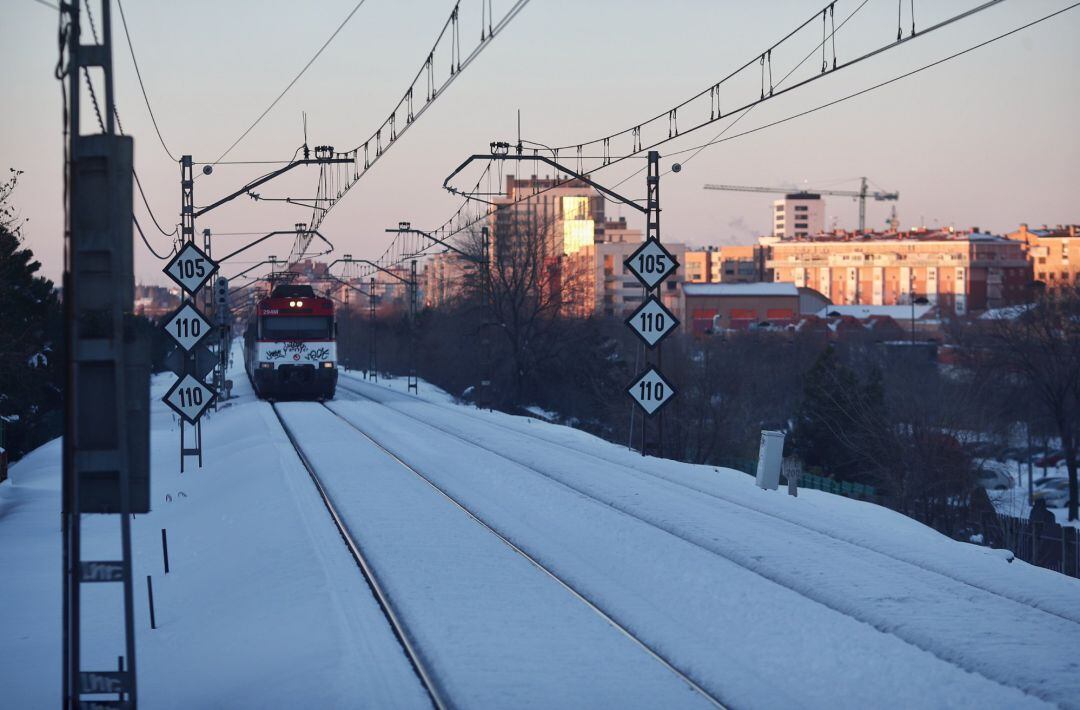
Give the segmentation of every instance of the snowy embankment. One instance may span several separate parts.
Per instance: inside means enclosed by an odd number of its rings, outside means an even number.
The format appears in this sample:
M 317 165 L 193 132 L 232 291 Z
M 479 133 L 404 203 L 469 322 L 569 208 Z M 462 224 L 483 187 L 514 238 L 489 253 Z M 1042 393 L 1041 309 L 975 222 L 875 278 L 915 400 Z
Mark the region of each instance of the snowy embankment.
M 427 700 L 308 477 L 267 404 L 255 400 L 242 373 L 234 373 L 240 397 L 204 421 L 204 468 L 189 459 L 187 473 L 178 474 L 178 426 L 160 400 L 173 375 L 155 376 L 152 397 L 152 512 L 133 521 L 138 677 L 142 708 L 423 707 Z M 59 528 L 60 441 L 53 441 L 12 466 L 12 478 L 0 487 L 0 708 L 40 708 L 60 706 L 61 632 L 61 540 Z M 121 649 L 120 585 L 84 585 L 84 669 L 114 669 Z M 84 559 L 111 559 L 119 548 L 119 526 L 114 515 L 84 517 Z M 150 630 L 145 577 L 153 574 L 157 629 Z M 161 528 L 167 528 L 171 573 L 163 575 Z
M 1060 703 L 1077 702 L 1080 680 L 1066 651 L 1080 643 L 1080 585 L 1074 580 L 1006 558 L 994 551 L 958 543 L 889 510 L 815 491 L 803 491 L 798 499 L 757 489 L 745 474 L 645 458 L 577 431 L 527 419 L 445 405 L 443 394 L 430 395 L 435 404 L 393 394 L 350 377 L 342 385 L 378 402 L 337 403 L 331 406 L 442 485 L 501 532 L 570 579 L 687 667 L 700 668 L 695 679 L 735 705 L 784 705 L 799 697 L 799 705 L 880 704 L 883 696 L 899 704 L 921 704 L 932 698 L 954 704 L 952 693 L 989 693 L 978 702 L 1007 704 L 1017 700 L 996 683 Z M 750 669 L 767 667 L 781 656 L 787 671 L 765 683 Z M 659 615 L 644 614 L 634 605 L 644 598 L 664 611 Z M 734 638 L 739 644 L 715 644 L 716 638 Z M 917 687 L 908 683 L 913 674 L 924 681 Z M 994 682 L 973 689 L 977 678 Z
M 654 652 L 726 704 L 737 708 L 994 707 L 1080 706 L 1080 674 L 1070 657 L 1080 645 L 1080 583 L 975 546 L 960 544 L 880 507 L 813 491 L 760 491 L 745 474 L 642 457 L 573 429 L 453 404 L 452 398 L 421 381 L 419 396 L 406 394 L 404 379 L 369 385 L 354 373 L 343 373 L 336 403 L 287 403 L 278 407 L 327 489 L 443 692 L 458 707 L 698 707 L 707 700 L 649 652 Z M 205 422 L 205 466 L 177 473 L 178 426 L 158 399 L 173 377 L 154 380 L 152 512 L 133 521 L 140 700 L 145 707 L 427 707 L 430 703 L 269 404 L 254 400 L 241 373 L 233 373 L 240 396 Z M 59 442 L 51 442 L 12 467 L 12 480 L 0 485 L 0 706 L 47 707 L 59 703 L 60 624 Z M 113 668 L 119 651 L 119 587 L 96 585 L 84 598 L 85 668 Z M 114 557 L 118 539 L 116 517 L 90 516 L 85 525 L 86 559 Z M 350 426 L 356 426 L 428 478 L 492 529 L 486 527 Z M 153 574 L 158 630 L 149 630 L 145 576 Z M 162 576 L 161 528 L 168 529 L 171 573 Z M 552 574 L 528 561 L 491 531 L 495 530 Z M 626 632 L 606 621 L 585 600 L 602 610 Z

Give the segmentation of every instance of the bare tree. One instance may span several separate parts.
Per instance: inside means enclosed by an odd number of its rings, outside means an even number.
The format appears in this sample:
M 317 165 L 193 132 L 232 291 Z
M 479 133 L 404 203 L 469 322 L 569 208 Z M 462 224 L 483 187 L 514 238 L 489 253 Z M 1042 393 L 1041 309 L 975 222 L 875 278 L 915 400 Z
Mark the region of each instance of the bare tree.
M 487 256 L 488 268 L 480 271 L 477 278 L 470 279 L 474 290 L 470 297 L 475 301 L 480 299 L 477 289 L 486 289 L 487 313 L 494 339 L 501 341 L 510 371 L 509 400 L 516 404 L 523 404 L 527 393 L 544 367 L 560 355 L 567 343 L 561 336 L 566 324 L 567 309 L 574 295 L 582 292 L 581 281 L 585 274 L 573 261 L 564 257 L 561 242 L 556 231 L 557 221 L 540 214 L 527 203 L 524 207 L 507 208 L 498 215 Z M 470 251 L 483 256 L 475 235 L 471 239 Z
M 1078 520 L 1077 448 L 1080 429 L 1080 287 L 1074 286 L 1044 293 L 1029 307 L 1017 309 L 992 320 L 987 337 L 983 339 L 981 352 L 988 361 L 994 364 L 999 377 L 1017 379 L 1025 385 L 1048 421 L 1052 422 L 1065 456 L 1069 482 L 1068 520 Z

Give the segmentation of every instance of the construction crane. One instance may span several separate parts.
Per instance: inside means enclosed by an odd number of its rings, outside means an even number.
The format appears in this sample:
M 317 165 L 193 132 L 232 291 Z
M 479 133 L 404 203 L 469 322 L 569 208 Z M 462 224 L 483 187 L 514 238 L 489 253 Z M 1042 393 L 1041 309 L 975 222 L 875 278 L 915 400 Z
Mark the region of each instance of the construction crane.
M 795 192 L 858 198 L 859 202 L 859 232 L 865 232 L 866 210 L 866 199 L 870 197 L 877 201 L 895 201 L 899 199 L 899 192 L 869 191 L 867 178 L 862 176 L 860 189 L 856 191 L 852 190 L 821 190 L 806 188 L 795 190 L 784 188 L 706 184 L 704 188 L 708 190 L 715 190 L 789 194 Z

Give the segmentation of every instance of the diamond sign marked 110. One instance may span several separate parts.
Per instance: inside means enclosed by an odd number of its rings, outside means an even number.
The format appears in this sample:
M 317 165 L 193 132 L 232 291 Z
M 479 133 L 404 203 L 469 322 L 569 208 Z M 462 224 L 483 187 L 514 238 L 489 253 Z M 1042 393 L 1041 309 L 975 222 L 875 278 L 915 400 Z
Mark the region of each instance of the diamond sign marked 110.
M 191 242 L 187 242 L 162 271 L 189 293 L 195 293 L 209 280 L 218 269 L 218 265 L 214 262 L 201 250 Z
M 628 389 L 628 393 L 650 418 L 673 398 L 676 393 L 672 384 L 656 369 L 651 367 L 635 380 Z
M 190 351 L 204 338 L 211 333 L 212 329 L 209 322 L 190 301 L 185 301 L 165 322 L 164 327 L 167 333 L 186 351 Z
M 679 320 L 655 296 L 651 296 L 626 319 L 626 323 L 645 343 L 651 349 L 679 326 Z
M 646 241 L 626 259 L 624 263 L 628 270 L 644 285 L 649 289 L 654 289 L 657 285 L 678 268 L 679 264 L 672 254 L 665 249 L 656 238 L 651 238 Z
M 176 382 L 163 398 L 164 402 L 185 420 L 194 426 L 214 400 L 214 392 L 202 382 L 189 374 L 186 374 Z

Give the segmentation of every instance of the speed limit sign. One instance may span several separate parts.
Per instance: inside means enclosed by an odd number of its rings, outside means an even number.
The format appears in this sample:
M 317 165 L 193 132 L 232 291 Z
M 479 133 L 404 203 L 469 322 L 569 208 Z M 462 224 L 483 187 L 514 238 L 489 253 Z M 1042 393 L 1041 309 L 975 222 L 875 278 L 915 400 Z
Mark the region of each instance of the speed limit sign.
M 166 331 L 180 346 L 185 351 L 190 351 L 204 338 L 211 333 L 212 329 L 210 323 L 190 301 L 184 301 L 181 306 L 165 320 L 164 327 Z
M 676 393 L 674 386 L 654 367 L 650 366 L 647 371 L 641 374 L 630 386 L 627 391 L 633 400 L 644 410 L 645 414 L 651 417 L 672 399 Z
M 627 269 L 648 289 L 653 289 L 678 268 L 679 264 L 673 255 L 661 245 L 657 239 L 651 237 L 626 259 L 624 263 Z
M 212 404 L 214 397 L 214 392 L 202 382 L 188 373 L 177 380 L 164 397 L 163 401 L 186 421 L 191 424 L 196 424 L 208 407 Z
M 169 277 L 186 291 L 190 293 L 195 293 L 218 271 L 218 265 L 214 262 L 201 250 L 191 242 L 187 242 L 184 246 L 166 266 L 163 270 Z

